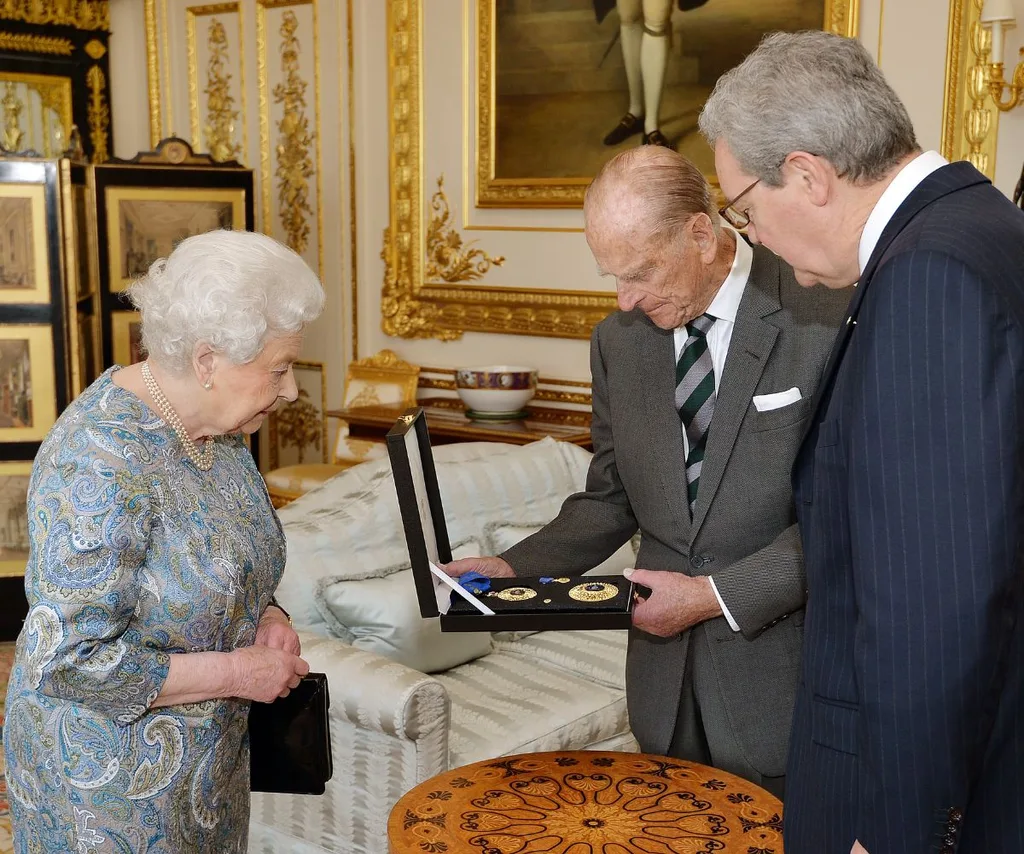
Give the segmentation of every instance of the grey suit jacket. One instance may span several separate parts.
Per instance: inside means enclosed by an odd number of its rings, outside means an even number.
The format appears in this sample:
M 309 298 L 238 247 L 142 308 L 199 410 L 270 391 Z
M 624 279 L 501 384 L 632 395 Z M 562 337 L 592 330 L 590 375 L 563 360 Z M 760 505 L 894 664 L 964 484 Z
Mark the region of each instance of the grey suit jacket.
M 631 629 L 626 679 L 631 726 L 644 752 L 665 753 L 675 730 L 688 643 L 694 642 L 694 687 L 704 715 L 724 714 L 750 765 L 766 776 L 783 775 L 799 666 L 805 585 L 801 548 L 795 521 L 790 472 L 819 379 L 851 292 L 800 288 L 788 267 L 769 251 L 755 246 L 752 269 L 738 312 L 710 430 L 693 519 L 688 509 L 681 421 L 674 405 L 675 355 L 672 332 L 656 328 L 640 311 L 614 313 L 596 327 L 592 339 L 594 454 L 584 492 L 568 497 L 555 521 L 501 555 L 519 575 L 582 572 L 600 563 L 640 529 L 639 567 L 711 576 L 741 631 L 735 634 L 721 616 L 677 637 L 662 639 Z M 795 387 L 801 389 L 802 401 L 773 411 L 757 412 L 751 398 Z

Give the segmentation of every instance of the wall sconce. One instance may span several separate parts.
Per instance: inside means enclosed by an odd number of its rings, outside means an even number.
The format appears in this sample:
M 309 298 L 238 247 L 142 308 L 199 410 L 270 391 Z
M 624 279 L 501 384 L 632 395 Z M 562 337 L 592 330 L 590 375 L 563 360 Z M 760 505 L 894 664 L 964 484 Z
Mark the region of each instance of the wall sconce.
M 994 102 L 1002 112 L 1008 111 L 1024 101 L 1024 59 L 1017 63 L 1009 83 L 1004 78 L 1004 31 L 1016 25 L 1015 17 L 1010 0 L 985 0 L 980 20 L 983 27 L 991 30 L 991 62 L 989 66 L 989 89 Z M 1003 89 L 1009 89 L 1009 100 L 1003 101 Z M 1024 48 L 1020 52 L 1024 57 Z

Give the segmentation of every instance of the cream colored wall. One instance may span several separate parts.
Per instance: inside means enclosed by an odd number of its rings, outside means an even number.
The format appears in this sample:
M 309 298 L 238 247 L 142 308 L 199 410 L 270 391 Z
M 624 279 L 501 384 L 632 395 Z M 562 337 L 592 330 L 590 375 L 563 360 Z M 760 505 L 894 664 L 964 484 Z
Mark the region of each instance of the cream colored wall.
M 389 221 L 386 15 L 388 3 L 383 0 L 352 0 L 354 57 L 356 251 L 358 262 L 358 288 L 352 294 L 349 282 L 351 230 L 348 222 L 345 60 L 345 0 L 321 2 L 321 11 L 335 5 L 338 13 L 320 28 L 321 67 L 325 83 L 320 106 L 325 138 L 322 180 L 337 199 L 324 210 L 325 254 L 332 259 L 323 276 L 330 298 L 325 317 L 310 334 L 307 357 L 326 361 L 332 382 L 331 403 L 337 402 L 344 369 L 355 348 L 362 357 L 388 346 L 410 361 L 433 366 L 456 366 L 477 363 L 516 362 L 538 367 L 544 376 L 572 379 L 589 379 L 588 345 L 585 341 L 471 332 L 452 343 L 392 338 L 381 332 L 382 234 Z M 472 0 L 425 0 L 423 50 L 432 72 L 425 85 L 423 104 L 426 126 L 422 173 L 427 203 L 437 176 L 444 172 L 446 192 L 463 237 L 491 253 L 507 256 L 506 266 L 489 272 L 481 284 L 610 291 L 613 285 L 598 278 L 581 232 L 494 230 L 490 227 L 579 229 L 582 224 L 579 210 L 468 210 L 464 145 L 474 120 L 473 105 L 462 102 L 473 67 L 464 57 L 472 44 Z M 923 147 L 938 148 L 941 134 L 949 0 L 861 0 L 860 36 L 908 107 Z M 117 155 L 126 156 L 148 145 L 148 115 L 141 0 L 111 0 L 113 101 Z M 1009 195 L 1017 179 L 1024 156 L 1024 109 L 1001 115 L 995 185 Z M 1008 57 L 1015 54 L 1024 34 L 1024 0 L 1012 0 L 1022 25 L 1007 36 Z M 353 308 L 358 322 L 353 331 Z M 437 133 L 446 141 L 438 146 Z

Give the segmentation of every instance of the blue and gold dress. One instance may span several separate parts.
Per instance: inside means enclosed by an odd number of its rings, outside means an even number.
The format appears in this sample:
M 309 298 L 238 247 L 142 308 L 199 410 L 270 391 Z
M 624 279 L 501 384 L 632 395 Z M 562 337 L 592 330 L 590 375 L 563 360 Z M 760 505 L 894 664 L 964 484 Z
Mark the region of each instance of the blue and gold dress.
M 260 476 L 240 435 L 217 438 L 213 469 L 203 473 L 186 457 L 174 432 L 130 392 L 111 382 L 114 368 L 103 374 L 63 413 L 38 452 L 31 477 L 28 509 L 31 546 L 25 581 L 29 612 L 19 639 L 8 691 L 3 737 L 16 852 L 131 853 L 245 852 L 247 844 L 249 808 L 248 700 L 226 699 L 150 709 L 168 673 L 169 654 L 227 650 L 253 644 L 259 616 L 277 587 L 284 566 L 285 540 Z

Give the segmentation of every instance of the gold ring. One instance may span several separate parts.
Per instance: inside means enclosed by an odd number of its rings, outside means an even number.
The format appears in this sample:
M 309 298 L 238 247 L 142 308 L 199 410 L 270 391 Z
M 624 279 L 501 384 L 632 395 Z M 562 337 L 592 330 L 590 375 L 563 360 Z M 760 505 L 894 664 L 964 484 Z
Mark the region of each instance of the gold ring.
M 524 601 L 534 598 L 537 594 L 535 590 L 525 587 L 512 587 L 504 590 L 494 592 L 494 595 L 506 601 Z
M 589 601 L 594 602 L 607 600 L 615 597 L 619 591 L 617 585 L 603 582 L 592 582 L 584 584 L 580 584 L 572 588 L 568 591 L 568 595 L 572 598 L 578 601 Z

